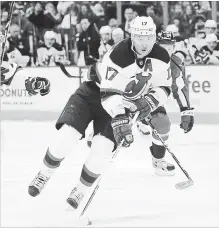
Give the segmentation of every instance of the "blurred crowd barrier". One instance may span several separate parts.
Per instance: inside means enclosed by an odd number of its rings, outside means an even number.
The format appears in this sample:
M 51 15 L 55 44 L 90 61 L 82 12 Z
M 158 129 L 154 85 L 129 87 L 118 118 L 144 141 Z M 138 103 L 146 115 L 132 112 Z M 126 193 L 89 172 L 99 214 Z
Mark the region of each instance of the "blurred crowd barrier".
M 88 71 L 88 67 L 67 66 L 66 69 L 72 75 L 81 76 L 81 78 L 66 77 L 59 67 L 27 67 L 17 73 L 18 75 L 14 79 L 10 87 L 1 87 L 0 91 L 1 101 L 1 120 L 37 120 L 41 121 L 57 119 L 61 113 L 65 104 L 69 98 L 69 97 L 78 87 L 83 81 L 87 71 Z M 219 97 L 219 93 L 218 86 L 219 82 L 218 73 L 218 66 L 195 66 L 188 66 L 188 80 L 190 92 L 190 100 L 192 105 L 195 109 L 195 122 L 198 123 L 212 124 L 219 123 L 219 106 L 214 102 L 216 97 Z M 51 84 L 51 90 L 49 94 L 43 97 L 39 95 L 30 97 L 25 89 L 25 78 L 29 75 L 33 76 L 46 75 Z M 180 111 L 176 101 L 171 96 L 166 105 L 166 109 L 171 119 L 171 121 L 179 123 L 180 121 Z

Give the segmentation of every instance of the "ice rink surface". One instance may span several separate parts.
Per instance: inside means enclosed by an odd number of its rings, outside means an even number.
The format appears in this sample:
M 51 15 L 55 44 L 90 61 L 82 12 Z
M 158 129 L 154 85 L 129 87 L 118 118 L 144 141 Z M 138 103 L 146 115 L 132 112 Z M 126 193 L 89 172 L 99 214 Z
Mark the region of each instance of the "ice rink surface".
M 186 179 L 181 170 L 176 166 L 176 175 L 172 177 L 159 177 L 155 175 L 151 162 L 151 156 L 148 148 L 151 143 L 150 136 L 143 136 L 136 132 L 135 142 L 130 148 L 121 150 L 112 168 L 102 180 L 100 188 L 88 210 L 87 214 L 92 221 L 94 226 L 107 227 L 119 226 L 166 227 L 186 226 L 207 227 L 219 227 L 219 125 L 195 125 L 191 133 L 184 134 L 178 125 L 172 125 L 171 134 L 169 145 L 172 150 L 196 184 L 184 190 L 176 190 L 175 184 Z M 40 196 L 33 198 L 28 195 L 28 185 L 39 170 L 44 155 L 46 151 L 48 142 L 53 139 L 54 129 L 54 122 L 5 121 L 1 122 L 1 227 L 74 227 L 78 225 L 77 220 L 78 212 L 73 210 L 67 205 L 66 200 L 79 178 L 83 162 L 89 153 L 85 140 L 81 141 L 63 162 L 61 167 L 50 180 Z M 167 153 L 166 158 L 175 164 L 171 156 Z

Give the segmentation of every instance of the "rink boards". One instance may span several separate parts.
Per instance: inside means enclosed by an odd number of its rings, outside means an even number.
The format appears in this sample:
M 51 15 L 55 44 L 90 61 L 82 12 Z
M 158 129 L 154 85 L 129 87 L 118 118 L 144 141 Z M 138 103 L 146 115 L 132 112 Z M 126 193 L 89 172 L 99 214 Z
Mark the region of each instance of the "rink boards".
M 63 74 L 59 67 L 48 67 L 50 68 L 42 67 L 26 68 L 19 72 L 16 76 L 10 87 L 2 87 L 0 91 L 1 101 L 1 119 L 6 120 L 37 120 L 41 121 L 48 120 L 54 120 L 59 116 L 65 104 L 69 97 L 79 86 L 83 79 L 79 78 L 69 78 Z M 218 72 L 219 66 L 188 66 L 190 95 L 191 104 L 195 109 L 196 123 L 219 123 L 218 117 L 219 111 L 219 105 L 217 101 L 219 94 L 218 84 L 219 84 Z M 47 77 L 51 83 L 51 92 L 46 96 L 42 97 L 39 95 L 31 97 L 28 94 L 25 90 L 24 81 L 29 76 L 33 77 L 36 76 Z M 168 102 L 166 108 L 173 122 L 178 122 L 180 117 L 179 108 L 175 100 L 171 97 Z M 80 76 L 86 75 L 87 68 L 71 67 L 67 67 L 67 69 L 71 75 Z

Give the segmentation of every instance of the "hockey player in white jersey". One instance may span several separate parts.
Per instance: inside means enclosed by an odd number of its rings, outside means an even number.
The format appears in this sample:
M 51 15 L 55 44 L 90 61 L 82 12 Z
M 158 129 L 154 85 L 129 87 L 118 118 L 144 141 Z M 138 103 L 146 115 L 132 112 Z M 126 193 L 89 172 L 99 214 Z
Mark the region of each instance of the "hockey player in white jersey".
M 129 146 L 133 143 L 134 139 L 132 132 L 132 125 L 127 110 L 132 112 L 141 111 L 138 120 L 142 121 L 149 118 L 151 123 L 166 143 L 168 139 L 170 128 L 170 121 L 163 106 L 166 102 L 171 92 L 172 79 L 169 73 L 170 63 L 170 58 L 167 51 L 155 43 L 156 41 L 156 27 L 153 21 L 150 17 L 137 17 L 132 24 L 131 35 L 131 39 L 126 39 L 121 42 L 105 55 L 101 63 L 98 63 L 96 67 L 96 73 L 100 83 L 101 98 L 103 107 L 112 118 L 111 125 L 113 129 L 114 137 L 118 145 L 124 139 L 123 147 Z M 112 142 L 108 141 L 108 147 L 92 147 L 91 153 L 85 163 L 83 167 L 79 182 L 72 191 L 67 201 L 73 208 L 77 208 L 85 195 L 98 177 L 102 174 L 109 163 L 111 158 L 111 149 L 113 146 Z M 175 167 L 164 160 L 165 152 L 165 148 L 156 136 L 152 133 L 152 144 L 150 148 L 152 156 L 152 163 L 157 171 L 169 174 L 174 171 Z M 103 141 L 107 139 L 102 136 L 94 136 L 93 143 L 97 140 Z M 186 116 L 191 114 L 185 113 Z
M 169 118 L 164 114 L 159 112 L 155 113 L 155 109 L 166 101 L 170 92 L 171 81 L 168 76 L 168 71 L 170 58 L 166 50 L 155 44 L 156 38 L 156 27 L 151 18 L 143 17 L 139 17 L 133 29 L 132 38 L 122 41 L 108 53 L 106 53 L 102 61 L 91 67 L 88 74 L 91 80 L 90 82 L 84 82 L 75 93 L 71 96 L 58 120 L 56 124 L 58 138 L 48 147 L 41 170 L 36 176 L 30 185 L 28 189 L 30 195 L 35 197 L 40 193 L 54 172 L 60 165 L 66 155 L 66 139 L 71 140 L 74 147 L 76 142 L 84 133 L 89 123 L 94 119 L 94 136 L 90 154 L 84 164 L 79 182 L 70 195 L 67 202 L 75 208 L 77 208 L 84 196 L 96 180 L 104 171 L 111 159 L 115 143 L 119 143 L 124 139 L 125 141 L 123 146 L 129 146 L 133 141 L 129 115 L 126 115 L 126 111 L 130 109 L 134 112 L 140 110 L 139 120 L 146 118 L 149 114 L 153 117 L 151 121 L 164 140 L 167 140 L 169 129 Z M 165 164 L 166 171 L 174 170 L 174 166 L 165 162 L 163 158 L 165 153 L 164 148 L 158 144 L 158 140 L 153 135 L 152 154 L 153 161 Z M 138 28 L 139 20 L 142 27 Z M 102 102 L 100 102 L 100 94 L 102 98 Z
M 43 77 L 29 77 L 28 74 L 24 81 L 24 83 L 25 87 L 28 92 L 29 95 L 31 96 L 39 94 L 42 96 L 43 96 L 47 95 L 50 91 L 50 83 L 48 79 Z M 13 81 L 14 77 L 19 76 L 18 74 L 22 74 L 24 71 L 24 74 L 27 74 L 24 69 L 16 64 L 17 63 L 7 61 L 3 61 L 1 65 L 1 86 L 10 86 Z

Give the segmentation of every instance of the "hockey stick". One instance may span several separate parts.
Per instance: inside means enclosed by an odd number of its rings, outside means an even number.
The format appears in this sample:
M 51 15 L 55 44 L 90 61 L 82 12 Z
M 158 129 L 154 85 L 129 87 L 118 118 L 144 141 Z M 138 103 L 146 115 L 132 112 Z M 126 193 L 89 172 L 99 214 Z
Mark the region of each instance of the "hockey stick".
M 4 57 L 5 49 L 7 39 L 7 35 L 10 27 L 13 11 L 13 9 L 15 1 L 12 1 L 10 5 L 9 11 L 8 14 L 8 18 L 7 23 L 5 29 L 4 38 L 2 44 L 2 48 L 1 57 L 0 62 L 1 60 L 0 64 L 1 66 Z
M 66 69 L 63 63 L 59 63 L 60 68 L 65 75 L 70 78 L 82 78 L 82 76 L 75 76 L 70 74 Z
M 176 188 L 181 190 L 186 188 L 194 184 L 193 180 L 191 178 L 187 172 L 181 165 L 179 161 L 176 157 L 173 152 L 172 153 L 168 146 L 161 137 L 157 131 L 153 126 L 150 121 L 146 121 L 149 126 L 151 127 L 153 132 L 159 139 L 164 146 L 165 148 L 171 155 L 176 162 L 177 164 L 186 176 L 189 179 L 186 181 L 180 182 L 175 185 Z
M 80 217 L 82 217 L 89 206 L 96 193 L 99 188 L 99 184 L 101 180 L 103 175 L 101 175 L 97 183 L 95 188 L 94 189 L 92 193 L 80 215 Z M 112 164 L 113 163 L 121 148 L 123 143 L 124 143 L 124 138 L 119 144 L 117 147 L 117 148 L 114 153 L 111 160 L 111 166 Z M 136 121 L 139 115 L 139 111 L 138 113 L 137 111 L 132 120 L 132 124 L 134 124 Z

